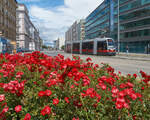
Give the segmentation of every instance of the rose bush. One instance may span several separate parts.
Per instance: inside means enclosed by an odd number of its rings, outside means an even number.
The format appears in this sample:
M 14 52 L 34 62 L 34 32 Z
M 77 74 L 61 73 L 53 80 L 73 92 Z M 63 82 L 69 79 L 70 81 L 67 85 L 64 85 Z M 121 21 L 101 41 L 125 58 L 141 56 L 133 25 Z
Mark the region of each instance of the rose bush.
M 136 120 L 150 120 L 150 75 L 148 75 L 142 71 L 140 71 L 142 77 L 138 77 L 136 74 L 123 76 L 120 71 L 117 75 L 111 66 L 103 63 L 100 66 L 91 62 L 91 58 L 87 58 L 87 61 L 80 60 L 80 57 L 74 56 L 72 60 L 68 58 L 66 59 L 61 54 L 55 57 L 51 57 L 39 52 L 35 52 L 22 55 L 21 53 L 13 55 L 8 54 L 0 55 L 0 120 L 56 120 L 86 120 L 119 120 L 123 119 Z

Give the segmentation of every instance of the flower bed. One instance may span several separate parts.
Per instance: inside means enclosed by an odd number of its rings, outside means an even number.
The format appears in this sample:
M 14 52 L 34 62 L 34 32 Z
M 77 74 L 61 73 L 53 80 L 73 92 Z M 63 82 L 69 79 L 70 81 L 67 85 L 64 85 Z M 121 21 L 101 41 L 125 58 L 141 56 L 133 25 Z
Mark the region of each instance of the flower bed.
M 50 57 L 42 53 L 38 52 L 32 52 L 34 53 L 21 55 L 21 54 L 10 55 L 8 54 L 4 55 L 0 54 L 0 120 L 57 120 L 118 120 L 116 119 L 125 120 L 150 120 L 150 76 L 140 70 L 141 78 L 137 77 L 136 74 L 124 76 L 123 77 L 120 72 L 119 74 L 114 73 L 114 69 L 110 66 L 102 63 L 101 66 L 91 63 L 91 58 L 87 58 L 85 62 L 78 57 L 74 56 L 72 60 L 68 58 L 66 59 L 61 55 L 54 57 Z

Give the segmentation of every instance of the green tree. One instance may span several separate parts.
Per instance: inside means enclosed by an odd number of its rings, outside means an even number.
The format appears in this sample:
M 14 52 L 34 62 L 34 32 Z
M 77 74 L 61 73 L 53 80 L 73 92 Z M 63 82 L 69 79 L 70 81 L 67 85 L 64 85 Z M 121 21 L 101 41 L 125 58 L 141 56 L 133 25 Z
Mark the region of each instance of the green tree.
M 47 49 L 49 48 L 45 45 L 43 45 L 42 47 L 43 49 Z
M 64 50 L 65 46 L 63 45 L 62 44 L 61 49 Z

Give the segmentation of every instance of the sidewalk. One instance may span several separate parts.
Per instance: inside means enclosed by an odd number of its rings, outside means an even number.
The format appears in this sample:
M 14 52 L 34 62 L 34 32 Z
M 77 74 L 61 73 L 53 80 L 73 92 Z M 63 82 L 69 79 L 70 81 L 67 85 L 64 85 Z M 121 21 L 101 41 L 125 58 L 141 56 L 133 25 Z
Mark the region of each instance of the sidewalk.
M 127 53 L 129 54 L 120 52 L 119 54 L 117 53 L 115 57 L 123 59 L 137 60 L 144 61 L 150 61 L 150 54 L 146 54 L 132 53 Z

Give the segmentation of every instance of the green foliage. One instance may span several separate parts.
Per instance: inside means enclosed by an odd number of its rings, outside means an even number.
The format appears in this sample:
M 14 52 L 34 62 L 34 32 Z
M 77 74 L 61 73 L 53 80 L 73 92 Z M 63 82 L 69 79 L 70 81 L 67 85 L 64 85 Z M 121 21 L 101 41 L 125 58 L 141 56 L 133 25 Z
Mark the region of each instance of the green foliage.
M 34 52 L 35 53 L 20 55 L 22 54 L 10 55 L 0 55 L 0 62 L 1 63 L 0 70 L 0 95 L 6 95 L 4 100 L 2 96 L 0 98 L 0 119 L 7 118 L 7 120 L 23 120 L 28 112 L 31 116 L 31 120 L 96 120 L 118 120 L 116 119 L 125 120 L 150 120 L 150 88 L 149 84 L 150 78 L 146 73 L 142 72 L 141 71 L 142 77 L 140 78 L 135 75 L 137 74 L 124 76 L 123 75 L 114 73 L 114 69 L 110 66 L 106 64 L 101 64 L 101 67 L 92 63 L 89 58 L 84 62 L 78 57 L 74 56 L 72 60 L 68 59 L 64 59 L 63 55 L 59 55 L 53 58 L 47 56 L 42 53 Z M 21 105 L 22 107 L 21 111 L 17 112 L 15 110 L 16 105 Z M 2 112 L 7 106 L 9 109 L 7 112 Z

